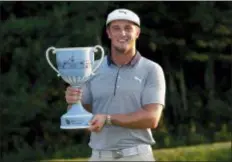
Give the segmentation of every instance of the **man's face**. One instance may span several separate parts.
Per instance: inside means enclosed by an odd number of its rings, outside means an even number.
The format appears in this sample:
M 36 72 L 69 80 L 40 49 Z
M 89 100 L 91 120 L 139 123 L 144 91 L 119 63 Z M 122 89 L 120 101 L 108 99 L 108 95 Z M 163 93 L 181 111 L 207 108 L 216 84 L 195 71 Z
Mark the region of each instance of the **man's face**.
M 107 28 L 107 33 L 110 40 L 111 38 L 111 47 L 118 51 L 118 52 L 122 53 L 126 52 L 130 50 L 135 46 L 136 42 L 136 40 L 139 36 L 140 32 L 140 28 L 131 22 L 130 21 L 122 20 L 117 20 L 110 23 L 110 24 Z

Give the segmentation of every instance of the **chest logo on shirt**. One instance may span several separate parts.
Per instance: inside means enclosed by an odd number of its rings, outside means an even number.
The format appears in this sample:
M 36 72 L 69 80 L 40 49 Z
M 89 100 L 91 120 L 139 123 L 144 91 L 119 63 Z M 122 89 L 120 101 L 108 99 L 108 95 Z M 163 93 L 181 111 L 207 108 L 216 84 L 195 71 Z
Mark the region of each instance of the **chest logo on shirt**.
M 140 77 L 134 76 L 134 79 L 140 82 L 141 83 L 142 83 L 142 79 L 138 78 Z

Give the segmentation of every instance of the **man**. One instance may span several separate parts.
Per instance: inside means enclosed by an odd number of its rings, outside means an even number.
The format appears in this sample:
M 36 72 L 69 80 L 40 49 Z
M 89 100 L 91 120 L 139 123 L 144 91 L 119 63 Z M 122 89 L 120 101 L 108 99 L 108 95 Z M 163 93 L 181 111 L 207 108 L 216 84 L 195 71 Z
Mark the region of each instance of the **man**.
M 92 155 L 89 161 L 137 161 L 154 161 L 151 145 L 155 143 L 151 133 L 151 128 L 156 128 L 159 122 L 165 102 L 165 92 L 166 90 L 164 74 L 162 68 L 156 63 L 143 57 L 136 49 L 136 41 L 140 34 L 140 18 L 132 11 L 125 9 L 118 9 L 111 12 L 108 16 L 106 22 L 106 31 L 108 36 L 111 41 L 111 50 L 109 55 L 105 59 L 103 63 L 97 72 L 95 77 L 88 82 L 81 90 L 68 87 L 66 91 L 66 100 L 68 104 L 74 103 L 81 99 L 82 103 L 86 109 L 94 114 L 93 118 L 90 122 L 90 126 L 91 136 L 89 145 L 92 149 Z

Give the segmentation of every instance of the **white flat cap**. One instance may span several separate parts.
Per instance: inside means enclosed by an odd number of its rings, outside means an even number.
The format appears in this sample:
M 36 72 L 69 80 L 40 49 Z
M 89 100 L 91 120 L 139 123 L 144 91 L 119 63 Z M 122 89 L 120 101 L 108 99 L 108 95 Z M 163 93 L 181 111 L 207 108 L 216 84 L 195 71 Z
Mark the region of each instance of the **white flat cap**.
M 111 22 L 115 20 L 127 20 L 133 22 L 139 26 L 140 26 L 140 19 L 137 14 L 130 10 L 126 9 L 117 9 L 108 14 L 106 22 L 106 26 L 107 25 Z

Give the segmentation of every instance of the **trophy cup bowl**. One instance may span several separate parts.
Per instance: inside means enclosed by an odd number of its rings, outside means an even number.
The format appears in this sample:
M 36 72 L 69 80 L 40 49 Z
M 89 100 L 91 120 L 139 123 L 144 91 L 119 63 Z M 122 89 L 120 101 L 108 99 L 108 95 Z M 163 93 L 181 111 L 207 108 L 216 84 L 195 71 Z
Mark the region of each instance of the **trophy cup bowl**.
M 46 58 L 49 64 L 54 71 L 67 83 L 76 88 L 81 88 L 83 84 L 89 80 L 93 76 L 95 71 L 99 68 L 103 61 L 104 57 L 104 49 L 99 45 L 92 47 L 77 47 L 61 48 L 49 47 L 46 51 Z M 84 108 L 80 100 L 74 104 L 68 109 L 66 113 L 61 116 L 61 122 L 60 129 L 84 129 L 89 127 L 89 121 L 92 119 L 93 115 L 84 109 Z M 54 54 L 56 54 L 56 58 L 57 70 L 51 62 L 49 56 L 50 50 Z M 95 53 L 99 47 L 101 51 L 101 57 L 97 64 L 94 67 Z

